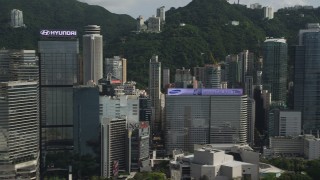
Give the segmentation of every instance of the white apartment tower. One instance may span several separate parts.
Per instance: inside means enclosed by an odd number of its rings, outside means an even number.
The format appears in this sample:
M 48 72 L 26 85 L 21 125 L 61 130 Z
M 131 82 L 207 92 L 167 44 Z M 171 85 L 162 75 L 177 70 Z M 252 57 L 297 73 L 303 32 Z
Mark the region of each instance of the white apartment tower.
M 274 12 L 272 7 L 268 6 L 267 7 L 263 7 L 264 14 L 264 18 L 269 19 L 273 19 L 274 17 Z
M 98 84 L 98 80 L 102 78 L 103 78 L 103 36 L 99 34 L 101 29 L 100 26 L 94 25 L 87 25 L 89 26 L 85 26 L 85 33 L 83 36 L 83 83 L 86 84 L 89 82 L 94 82 L 92 83 Z
M 12 11 L 11 9 L 11 27 L 16 28 L 23 27 L 25 26 L 23 22 L 23 13 L 22 11 L 17 9 L 13 9 Z
M 151 17 L 149 17 L 148 22 L 148 31 L 151 32 L 159 33 L 161 30 L 161 22 L 160 17 L 155 17 L 154 15 Z
M 158 57 L 159 56 L 155 55 L 150 59 L 149 66 L 149 96 L 151 100 L 151 106 L 154 110 L 152 121 L 151 123 L 152 131 L 156 131 L 161 129 L 161 107 L 160 109 L 161 101 L 161 96 L 160 98 L 161 90 L 160 92 L 161 84 L 161 62 L 158 61 Z
M 165 22 L 165 6 L 163 6 L 158 8 L 157 9 L 157 13 L 156 17 L 159 17 L 161 22 L 161 23 Z

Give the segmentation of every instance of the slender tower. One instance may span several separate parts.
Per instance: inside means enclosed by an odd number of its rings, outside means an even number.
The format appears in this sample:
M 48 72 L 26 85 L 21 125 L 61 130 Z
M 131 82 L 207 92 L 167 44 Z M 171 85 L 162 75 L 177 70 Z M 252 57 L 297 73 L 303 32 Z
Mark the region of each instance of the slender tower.
M 152 121 L 153 119 L 152 125 L 153 131 L 156 131 L 161 130 L 161 120 L 160 103 L 161 105 L 160 98 L 161 76 L 161 62 L 158 61 L 158 57 L 159 56 L 155 55 L 150 59 L 149 68 L 149 94 L 151 101 L 151 105 L 154 110 L 153 117 Z
M 102 47 L 103 41 L 103 36 L 99 34 L 101 29 L 100 26 L 94 25 L 87 25 L 89 26 L 85 26 L 85 35 L 83 35 L 83 83 L 86 84 L 91 81 L 96 84 L 97 84 L 99 79 L 103 78 L 103 45 Z

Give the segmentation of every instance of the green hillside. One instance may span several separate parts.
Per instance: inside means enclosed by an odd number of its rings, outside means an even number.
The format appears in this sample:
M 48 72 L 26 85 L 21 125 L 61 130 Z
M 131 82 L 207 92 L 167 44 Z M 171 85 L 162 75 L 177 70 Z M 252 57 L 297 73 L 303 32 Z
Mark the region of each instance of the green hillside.
M 223 0 L 194 0 L 186 6 L 178 9 L 172 8 L 166 12 L 166 23 L 160 34 L 149 34 L 145 33 L 137 34 L 132 32 L 136 28 L 134 19 L 129 16 L 113 14 L 99 6 L 93 6 L 73 0 L 0 0 L 0 47 L 15 48 L 31 48 L 36 49 L 39 28 L 69 28 L 76 29 L 81 33 L 84 25 L 93 24 L 101 25 L 105 42 L 104 51 L 105 57 L 111 57 L 117 55 L 121 55 L 128 59 L 128 80 L 138 81 L 138 85 L 147 86 L 148 64 L 152 54 L 157 54 L 164 67 L 168 67 L 173 71 L 182 67 L 191 68 L 195 66 L 224 60 L 226 55 L 239 52 L 245 49 L 255 52 L 257 55 L 261 54 L 259 47 L 266 37 L 286 37 L 290 47 L 297 44 L 297 36 L 299 29 L 303 29 L 307 23 L 320 22 L 320 9 L 306 10 L 294 10 L 282 9 L 275 13 L 275 18 L 271 20 L 263 20 L 263 11 L 258 9 L 249 9 L 242 5 L 230 4 Z M 9 28 L 9 11 L 14 8 L 24 10 L 24 19 L 27 29 L 15 29 Z M 231 21 L 240 21 L 238 26 L 231 25 Z M 180 27 L 180 22 L 187 25 Z M 292 48 L 290 48 L 290 58 L 292 55 Z M 288 61 L 292 66 L 292 58 Z
M 32 48 L 36 49 L 39 36 L 39 30 L 44 28 L 47 29 L 76 29 L 81 36 L 83 29 L 83 27 L 89 24 L 97 24 L 101 26 L 103 35 L 104 35 L 106 43 L 113 40 L 135 28 L 135 23 L 134 19 L 127 15 L 120 15 L 114 14 L 99 6 L 94 6 L 79 2 L 75 0 L 0 0 L 0 47 L 13 48 Z M 14 29 L 9 27 L 10 19 L 10 11 L 13 9 L 23 10 L 24 22 L 28 28 L 22 28 Z

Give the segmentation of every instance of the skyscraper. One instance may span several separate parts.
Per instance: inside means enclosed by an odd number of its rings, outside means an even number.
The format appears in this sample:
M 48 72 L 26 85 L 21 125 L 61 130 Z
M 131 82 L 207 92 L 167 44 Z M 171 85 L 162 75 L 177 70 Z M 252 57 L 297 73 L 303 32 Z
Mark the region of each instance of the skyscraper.
M 285 102 L 286 100 L 287 77 L 287 57 L 288 49 L 287 44 L 285 39 L 267 39 L 263 44 L 263 66 L 262 81 L 264 89 L 268 90 L 272 95 L 272 101 L 281 101 Z
M 103 38 L 101 34 L 100 36 L 100 26 L 94 25 L 87 25 L 89 26 L 85 26 L 85 35 L 83 35 L 83 83 L 85 84 L 91 81 L 92 81 L 96 84 L 98 84 L 98 80 L 102 78 L 103 78 Z
M 8 82 L 0 82 L 0 162 L 1 160 L 0 169 L 1 178 L 8 179 L 37 179 L 39 174 L 38 168 L 39 156 L 40 151 L 39 146 L 39 96 L 38 81 L 10 81 Z
M 168 68 L 164 68 L 163 70 L 162 87 L 165 88 L 165 86 L 169 84 L 170 82 L 170 69 Z
M 119 57 L 121 56 L 115 56 L 112 58 L 106 58 L 105 61 L 105 71 L 104 75 L 106 78 L 108 74 L 111 73 L 113 80 L 114 78 L 121 81 L 121 83 L 125 83 L 127 80 L 127 60 L 124 58 Z
M 43 151 L 69 150 L 73 150 L 73 85 L 78 83 L 79 44 L 74 31 L 74 35 L 65 37 L 54 36 L 50 37 L 42 38 L 38 43 L 40 59 L 40 89 L 41 109 L 40 109 L 42 149 Z
M 207 64 L 203 67 L 195 67 L 194 69 L 194 73 L 195 77 L 197 80 L 202 82 L 205 88 L 221 88 L 221 68 L 220 64 Z M 191 76 L 190 78 L 192 78 Z
M 185 69 L 183 66 L 182 69 L 176 69 L 175 77 L 174 84 L 175 82 L 175 87 L 180 88 L 187 88 L 188 85 L 192 85 L 193 81 L 192 83 L 193 78 L 191 74 L 191 73 L 190 69 Z M 200 69 L 196 67 L 195 69 L 199 70 L 197 69 Z
M 208 64 L 206 65 L 205 66 L 205 88 L 219 88 L 222 86 L 220 85 L 221 79 L 221 66 L 218 64 Z
M 112 119 L 106 118 L 102 118 L 101 121 L 101 176 L 109 178 L 114 176 L 113 170 L 114 169 L 114 165 L 116 162 L 118 166 L 117 170 L 123 170 L 129 172 L 129 156 L 130 152 L 128 150 L 128 137 L 127 124 L 126 119 L 117 119 L 119 118 Z
M 225 66 L 227 79 L 228 81 L 228 87 L 231 88 L 239 87 L 240 86 L 241 78 L 240 68 L 239 57 L 238 55 L 228 55 L 226 58 L 226 64 Z
M 73 100 L 73 107 L 74 129 L 74 150 L 81 155 L 89 154 L 95 157 L 94 149 L 89 145 L 99 144 L 100 140 L 100 131 L 99 108 L 99 90 L 97 86 L 75 86 L 73 90 L 74 97 Z
M 194 144 L 223 143 L 243 143 L 247 142 L 247 126 L 253 122 L 248 123 L 248 98 L 243 93 L 242 89 L 178 89 L 169 89 L 166 98 L 166 129 L 165 127 L 166 138 L 165 142 L 167 154 L 171 153 L 173 149 L 183 149 L 181 150 L 192 152 Z
M 308 29 L 300 30 L 299 35 L 299 44 L 296 48 L 295 66 L 294 91 L 294 109 L 302 112 L 302 127 L 305 133 L 310 133 L 317 134 L 316 130 L 320 130 L 320 115 L 319 111 L 320 105 L 319 106 L 320 98 L 320 86 L 319 82 L 320 80 L 320 53 L 319 55 L 320 47 L 320 28 L 319 24 L 308 24 Z
M 160 95 L 161 79 L 161 62 L 158 61 L 158 57 L 159 56 L 155 55 L 150 59 L 149 68 L 149 94 L 151 101 L 151 106 L 154 110 L 153 117 L 153 119 L 151 123 L 152 131 L 157 131 L 161 130 L 161 111 L 160 107 L 161 103 Z
M 38 81 L 39 77 L 38 62 L 38 58 L 36 55 L 35 50 L 0 50 L 0 82 L 26 80 L 33 80 Z

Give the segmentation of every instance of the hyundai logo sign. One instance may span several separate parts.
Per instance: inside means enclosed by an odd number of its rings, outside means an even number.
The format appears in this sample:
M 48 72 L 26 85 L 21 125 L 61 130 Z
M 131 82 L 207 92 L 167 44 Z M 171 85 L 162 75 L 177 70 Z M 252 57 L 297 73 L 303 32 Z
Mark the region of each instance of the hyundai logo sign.
M 42 29 L 44 30 L 40 30 L 40 34 L 41 36 L 50 37 L 76 37 L 77 35 L 77 31 L 73 30 L 56 30 Z

